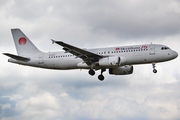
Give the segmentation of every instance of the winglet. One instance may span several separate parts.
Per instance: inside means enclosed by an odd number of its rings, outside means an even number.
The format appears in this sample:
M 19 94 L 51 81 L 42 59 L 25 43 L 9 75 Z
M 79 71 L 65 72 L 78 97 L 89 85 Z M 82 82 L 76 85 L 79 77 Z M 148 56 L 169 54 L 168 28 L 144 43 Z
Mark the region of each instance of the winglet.
M 52 44 L 54 44 L 56 41 L 52 39 L 50 40 L 52 40 Z

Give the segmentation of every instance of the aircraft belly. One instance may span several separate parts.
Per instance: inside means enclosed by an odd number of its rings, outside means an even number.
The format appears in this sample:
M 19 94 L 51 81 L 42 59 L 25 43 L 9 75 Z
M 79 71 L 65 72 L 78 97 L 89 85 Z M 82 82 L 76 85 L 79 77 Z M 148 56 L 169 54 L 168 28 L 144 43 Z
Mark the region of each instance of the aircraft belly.
M 77 67 L 77 63 L 81 61 L 73 59 L 72 59 L 60 59 L 62 60 L 57 60 L 53 62 L 51 62 L 49 63 L 53 70 L 54 69 L 64 69 L 62 70 L 67 69 L 76 69 Z
M 68 69 L 72 69 L 77 68 L 77 64 L 81 61 L 73 60 L 67 60 L 67 67 Z

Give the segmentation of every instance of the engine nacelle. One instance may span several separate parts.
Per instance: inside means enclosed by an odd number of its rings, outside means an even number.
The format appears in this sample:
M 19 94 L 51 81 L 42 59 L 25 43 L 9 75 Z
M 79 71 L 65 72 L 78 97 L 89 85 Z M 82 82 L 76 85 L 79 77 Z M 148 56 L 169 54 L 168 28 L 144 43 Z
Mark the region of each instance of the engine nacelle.
M 118 75 L 123 75 L 132 74 L 133 72 L 133 66 L 129 65 L 126 65 L 121 67 L 115 68 L 110 68 L 109 70 L 109 74 Z
M 126 58 L 117 56 L 110 56 L 112 57 L 108 57 L 100 59 L 97 65 L 100 66 L 117 66 L 122 65 L 126 63 Z

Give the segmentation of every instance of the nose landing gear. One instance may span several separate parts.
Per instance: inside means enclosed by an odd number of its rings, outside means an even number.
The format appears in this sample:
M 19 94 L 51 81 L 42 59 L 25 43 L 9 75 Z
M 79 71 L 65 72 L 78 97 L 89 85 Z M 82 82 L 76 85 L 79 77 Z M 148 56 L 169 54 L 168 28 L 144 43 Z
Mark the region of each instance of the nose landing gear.
M 152 71 L 155 73 L 157 73 L 157 70 L 155 69 Z
M 153 68 L 153 72 L 156 73 L 157 73 L 157 69 L 156 71 L 155 66 L 156 68 L 155 64 L 157 63 L 153 62 L 152 64 Z

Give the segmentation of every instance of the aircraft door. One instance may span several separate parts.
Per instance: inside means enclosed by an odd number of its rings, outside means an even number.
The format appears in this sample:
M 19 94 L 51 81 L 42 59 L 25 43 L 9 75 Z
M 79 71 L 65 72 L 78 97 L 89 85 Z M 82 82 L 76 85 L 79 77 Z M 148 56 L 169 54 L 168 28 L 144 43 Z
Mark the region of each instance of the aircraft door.
M 39 54 L 39 62 L 38 60 L 39 64 L 44 64 L 44 59 L 43 61 L 44 54 Z
M 150 47 L 149 53 L 150 52 L 149 54 L 151 55 L 155 55 L 155 45 L 151 44 Z

